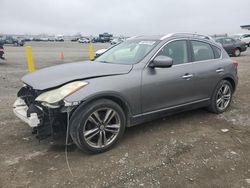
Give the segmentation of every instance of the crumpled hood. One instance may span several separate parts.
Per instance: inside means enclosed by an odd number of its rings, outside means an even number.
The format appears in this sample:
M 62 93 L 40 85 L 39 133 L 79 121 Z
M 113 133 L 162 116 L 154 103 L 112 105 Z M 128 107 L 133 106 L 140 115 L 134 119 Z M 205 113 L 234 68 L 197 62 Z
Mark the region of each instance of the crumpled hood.
M 51 88 L 62 85 L 71 81 L 85 79 L 97 77 L 107 76 L 123 74 L 127 74 L 132 69 L 132 65 L 115 64 L 95 62 L 87 61 L 89 62 L 81 62 L 69 63 L 61 65 L 54 66 L 42 69 L 26 75 L 22 79 L 22 81 L 33 88 L 38 90 L 42 90 Z

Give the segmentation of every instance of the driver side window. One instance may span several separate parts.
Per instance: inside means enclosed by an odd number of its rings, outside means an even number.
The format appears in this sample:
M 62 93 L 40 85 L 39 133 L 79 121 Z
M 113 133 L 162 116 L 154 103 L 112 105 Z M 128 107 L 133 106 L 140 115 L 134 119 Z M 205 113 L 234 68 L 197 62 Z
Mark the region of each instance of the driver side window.
M 167 56 L 173 59 L 173 65 L 188 63 L 188 56 L 187 41 L 185 40 L 177 40 L 179 41 L 174 41 L 169 43 L 162 48 L 158 53 L 157 56 L 161 55 L 166 56 Z

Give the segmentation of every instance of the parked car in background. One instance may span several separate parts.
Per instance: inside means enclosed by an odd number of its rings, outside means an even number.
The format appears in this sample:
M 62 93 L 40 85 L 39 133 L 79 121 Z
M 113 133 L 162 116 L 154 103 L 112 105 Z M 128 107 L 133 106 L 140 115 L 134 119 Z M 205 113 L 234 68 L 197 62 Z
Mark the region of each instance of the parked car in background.
M 5 60 L 4 53 L 4 46 L 3 48 L 4 44 L 3 42 L 0 38 L 0 59 Z
M 99 36 L 98 37 L 94 37 L 92 40 L 93 43 L 99 43 L 97 42 L 103 43 L 110 42 L 112 39 L 113 35 L 108 33 L 102 33 L 104 34 L 99 34 Z
M 221 38 L 216 38 L 215 41 L 221 44 L 228 54 L 233 56 L 237 57 L 241 55 L 241 51 L 242 52 L 246 51 L 247 48 L 246 43 L 241 41 L 237 39 L 234 39 L 230 37 L 219 37 Z
M 90 40 L 87 38 L 81 38 L 77 41 L 80 43 L 90 43 Z
M 40 37 L 41 41 L 48 42 L 49 40 L 49 38 L 45 37 L 41 37 L 41 39 Z
M 122 42 L 126 40 L 122 38 L 115 38 L 110 41 L 111 45 L 114 45 Z
M 55 41 L 55 39 L 51 37 L 50 38 L 49 36 L 48 41 L 53 42 Z
M 98 153 L 106 151 L 120 140 L 126 128 L 138 124 L 175 113 L 196 108 L 206 107 L 212 112 L 218 114 L 225 112 L 229 107 L 238 82 L 237 69 L 237 63 L 229 57 L 221 45 L 210 40 L 202 38 L 192 34 L 171 34 L 163 36 L 133 37 L 109 49 L 94 61 L 90 63 L 79 62 L 59 65 L 38 70 L 30 74 L 25 75 L 22 79 L 24 85 L 18 92 L 16 101 L 13 106 L 14 114 L 33 128 L 33 132 L 40 139 L 59 131 L 69 132 L 70 136 L 77 147 L 86 152 Z
M 241 41 L 246 43 L 246 46 L 247 44 L 249 48 L 250 46 L 250 34 L 236 34 L 231 36 L 232 38 L 241 40 Z
M 72 42 L 76 42 L 80 39 L 77 37 L 76 38 L 72 38 L 71 41 Z
M 60 42 L 64 42 L 64 37 L 62 35 L 58 35 L 55 37 L 55 41 Z
M 25 40 L 23 39 L 11 36 L 5 36 L 0 40 L 2 40 L 4 44 L 11 44 L 17 46 L 23 46 L 25 44 Z
M 97 50 L 95 53 L 95 58 L 99 57 L 101 55 L 108 50 L 106 49 L 99 49 L 101 50 Z

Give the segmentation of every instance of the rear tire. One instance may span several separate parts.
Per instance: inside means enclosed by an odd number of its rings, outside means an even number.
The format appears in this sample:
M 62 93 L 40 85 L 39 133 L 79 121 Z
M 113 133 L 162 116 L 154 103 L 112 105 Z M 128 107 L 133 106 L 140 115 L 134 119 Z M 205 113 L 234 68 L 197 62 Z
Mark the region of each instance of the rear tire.
M 237 47 L 234 51 L 234 55 L 235 57 L 239 57 L 241 54 L 241 50 L 238 48 Z
M 231 103 L 233 90 L 232 86 L 230 82 L 226 80 L 223 80 L 219 82 L 219 83 L 216 87 L 214 93 L 213 93 L 210 106 L 208 108 L 209 111 L 214 113 L 219 114 L 224 112 L 227 110 Z
M 111 148 L 119 141 L 123 134 L 125 130 L 126 120 L 124 112 L 122 108 L 116 103 L 110 100 L 106 99 L 100 99 L 87 104 L 82 106 L 77 109 L 72 116 L 71 120 L 70 129 L 70 135 L 75 144 L 83 151 L 89 153 L 99 153 L 107 151 Z

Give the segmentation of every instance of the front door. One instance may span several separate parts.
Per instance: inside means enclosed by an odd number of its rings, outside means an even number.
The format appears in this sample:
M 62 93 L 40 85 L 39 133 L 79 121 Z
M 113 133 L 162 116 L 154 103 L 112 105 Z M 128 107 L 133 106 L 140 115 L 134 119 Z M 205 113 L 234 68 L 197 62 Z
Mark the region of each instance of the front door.
M 193 71 L 192 66 L 188 66 L 190 59 L 190 55 L 188 48 L 188 44 L 186 40 L 177 40 L 171 42 L 167 44 L 158 52 L 156 56 L 160 55 L 164 55 L 173 58 L 173 66 L 169 68 L 153 68 L 147 67 L 143 70 L 142 77 L 142 109 L 143 113 L 159 110 L 170 107 L 194 101 L 193 91 L 192 93 L 193 81 L 195 80 L 195 76 Z

